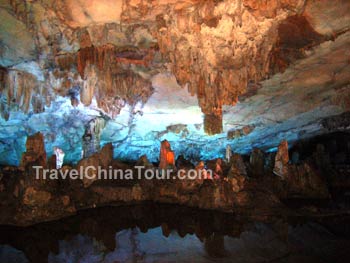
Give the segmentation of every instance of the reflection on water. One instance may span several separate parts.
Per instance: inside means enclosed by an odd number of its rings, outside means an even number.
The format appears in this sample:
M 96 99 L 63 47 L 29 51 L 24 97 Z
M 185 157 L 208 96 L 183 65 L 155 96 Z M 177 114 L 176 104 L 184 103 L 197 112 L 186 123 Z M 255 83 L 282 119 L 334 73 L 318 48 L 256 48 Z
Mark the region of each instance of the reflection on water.
M 105 263 L 128 262 L 299 262 L 345 262 L 340 260 L 350 257 L 349 250 L 350 244 L 348 238 L 336 236 L 318 223 L 312 222 L 290 222 L 276 218 L 270 218 L 259 222 L 246 219 L 239 220 L 231 214 L 197 210 L 183 207 L 150 204 L 141 206 L 96 209 L 82 212 L 75 216 L 54 222 L 44 223 L 24 228 L 5 226 L 0 226 L 0 263 L 15 262 L 48 262 L 53 263 L 80 262 L 93 263 L 101 262 Z

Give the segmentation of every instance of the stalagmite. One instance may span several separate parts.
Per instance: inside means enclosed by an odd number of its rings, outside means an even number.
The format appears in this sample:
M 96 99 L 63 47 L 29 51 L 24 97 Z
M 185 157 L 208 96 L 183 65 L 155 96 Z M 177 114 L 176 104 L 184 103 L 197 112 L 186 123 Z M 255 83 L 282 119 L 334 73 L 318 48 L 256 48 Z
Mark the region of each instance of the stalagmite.
M 97 152 L 100 150 L 100 136 L 102 131 L 106 124 L 106 121 L 102 118 L 97 118 L 93 119 L 87 124 L 85 128 L 85 132 L 83 136 L 83 158 L 84 158 L 88 157 Z
M 275 159 L 275 163 L 273 171 L 276 175 L 281 177 L 284 178 L 288 172 L 289 153 L 288 152 L 288 142 L 285 140 L 283 140 L 278 147 L 278 150 Z
M 230 162 L 232 154 L 232 150 L 230 145 L 227 145 L 226 148 L 225 158 L 227 162 Z
M 23 153 L 22 158 L 21 167 L 25 168 L 31 165 L 35 165 L 39 166 L 46 167 L 47 162 L 46 158 L 46 154 L 44 141 L 44 137 L 42 133 L 36 133 L 36 134 L 29 136 L 28 136 L 26 144 L 26 152 Z
M 58 147 L 54 147 L 54 153 L 56 157 L 56 168 L 59 169 L 62 167 L 65 154 L 62 149 L 61 149 Z
M 175 166 L 175 154 L 171 149 L 170 143 L 166 140 L 162 141 L 161 144 L 160 154 L 159 161 L 160 159 L 159 167 L 160 169 L 164 169 L 171 168 Z
M 253 176 L 261 176 L 264 172 L 264 160 L 265 162 L 264 152 L 261 150 L 257 148 L 254 148 L 251 153 L 250 158 L 250 164 Z
M 231 178 L 238 176 L 242 176 L 246 177 L 247 176 L 247 172 L 246 167 L 243 160 L 242 156 L 238 154 L 233 154 L 233 155 L 231 158 L 231 167 L 228 174 L 228 177 Z

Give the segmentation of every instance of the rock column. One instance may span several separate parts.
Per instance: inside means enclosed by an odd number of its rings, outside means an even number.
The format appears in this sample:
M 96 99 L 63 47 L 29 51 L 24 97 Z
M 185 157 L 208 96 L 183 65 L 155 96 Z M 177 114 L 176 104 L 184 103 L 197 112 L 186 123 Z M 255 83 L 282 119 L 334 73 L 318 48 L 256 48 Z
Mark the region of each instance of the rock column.
M 28 136 L 26 144 L 26 152 L 23 153 L 22 158 L 21 167 L 25 168 L 31 165 L 36 165 L 44 167 L 46 167 L 47 160 L 46 159 L 46 154 L 44 141 L 44 137 L 42 133 L 39 132 L 31 136 Z
M 161 142 L 160 157 L 159 169 L 166 169 L 170 167 L 174 167 L 175 165 L 175 155 L 173 151 L 171 149 L 170 143 L 166 140 L 165 140 Z
M 102 131 L 106 124 L 105 120 L 102 118 L 95 118 L 88 123 L 85 128 L 85 133 L 83 136 L 83 158 L 84 158 L 88 157 L 97 152 L 99 152 L 100 148 L 100 136 Z
M 281 177 L 284 178 L 288 172 L 289 153 L 288 152 L 288 142 L 285 140 L 283 140 L 278 147 L 278 150 L 275 159 L 275 163 L 273 171 L 276 175 Z

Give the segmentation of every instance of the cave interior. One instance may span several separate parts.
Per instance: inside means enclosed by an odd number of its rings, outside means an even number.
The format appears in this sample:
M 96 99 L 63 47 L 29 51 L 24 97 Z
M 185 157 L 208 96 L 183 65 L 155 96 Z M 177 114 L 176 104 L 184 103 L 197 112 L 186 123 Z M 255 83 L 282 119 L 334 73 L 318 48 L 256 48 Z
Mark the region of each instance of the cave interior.
M 0 0 L 0 262 L 158 262 L 211 262 L 217 258 L 230 262 L 235 257 L 240 262 L 271 262 L 276 259 L 282 262 L 343 262 L 340 258 L 350 258 L 350 252 L 343 249 L 350 245 L 350 0 L 103 0 Z M 269 235 L 278 239 L 283 235 L 289 239 L 262 249 L 262 255 L 255 252 Z M 22 242 L 26 238 L 34 240 L 41 236 L 45 239 L 31 247 Z M 320 240 L 318 250 L 311 247 L 313 235 Z M 100 178 L 100 169 L 113 174 L 112 178 Z M 306 241 L 302 245 L 295 241 L 299 238 Z M 168 250 L 168 244 L 174 244 L 174 250 Z M 114 170 L 125 176 L 114 176 Z

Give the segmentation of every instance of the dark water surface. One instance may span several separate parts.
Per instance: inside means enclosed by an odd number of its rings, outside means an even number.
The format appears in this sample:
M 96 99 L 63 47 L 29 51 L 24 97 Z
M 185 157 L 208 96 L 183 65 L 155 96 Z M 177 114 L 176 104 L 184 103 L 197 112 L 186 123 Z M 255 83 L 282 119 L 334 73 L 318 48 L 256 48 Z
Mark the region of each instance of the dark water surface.
M 324 262 L 328 263 L 345 262 L 350 261 L 350 242 L 346 231 L 342 232 L 342 228 L 338 221 L 322 223 L 318 220 L 295 218 L 264 217 L 258 220 L 236 216 L 230 214 L 171 205 L 145 204 L 145 205 L 99 208 L 80 212 L 75 216 L 52 222 L 42 223 L 28 227 L 0 226 L 0 263 L 7 263 L 11 262 L 89 263 L 102 262 L 106 263 L 127 262 L 261 262 Z

